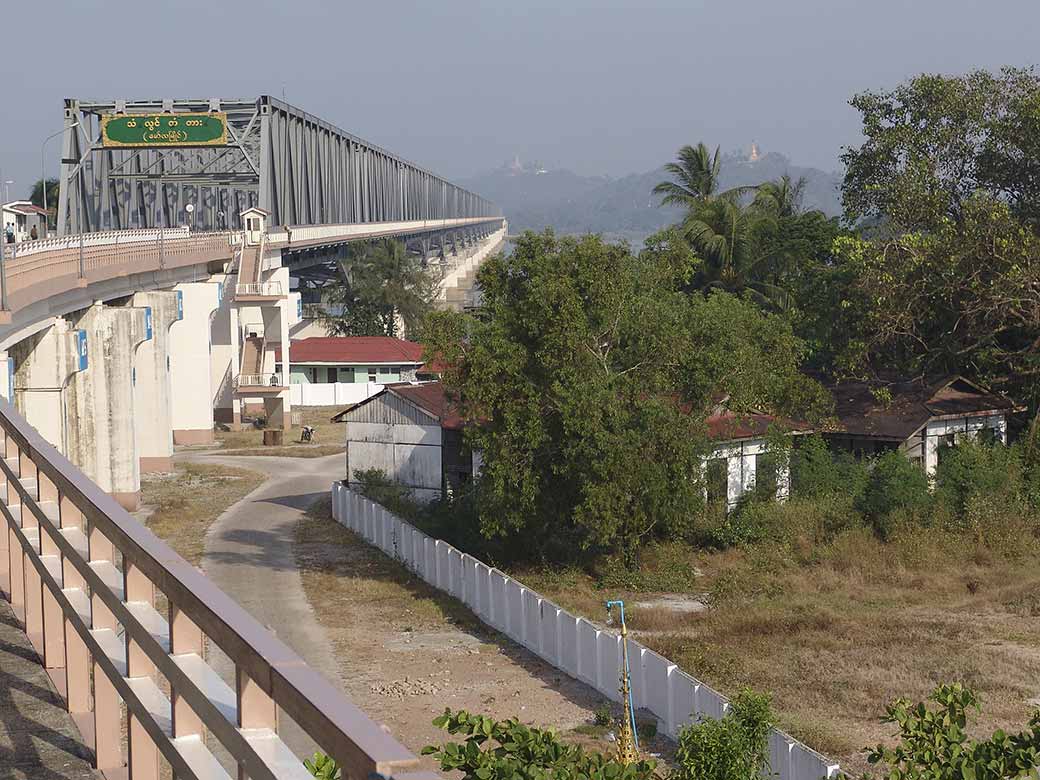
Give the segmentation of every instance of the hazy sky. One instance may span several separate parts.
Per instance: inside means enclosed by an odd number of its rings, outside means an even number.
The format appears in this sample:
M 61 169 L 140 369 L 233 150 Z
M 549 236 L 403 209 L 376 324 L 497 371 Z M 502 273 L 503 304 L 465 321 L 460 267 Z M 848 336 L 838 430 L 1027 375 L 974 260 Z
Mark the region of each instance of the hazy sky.
M 179 0 L 175 2 L 64 0 L 30 3 L 5 0 L 0 5 L 1 167 L 20 195 L 39 174 L 41 141 L 61 126 L 62 98 L 247 97 L 285 92 L 289 102 L 449 177 L 465 177 L 497 166 L 514 155 L 585 173 L 623 174 L 647 170 L 669 159 L 680 144 L 704 140 L 730 150 L 757 141 L 763 150 L 782 151 L 798 163 L 836 170 L 841 146 L 858 140 L 858 119 L 846 102 L 856 90 L 891 87 L 912 74 L 1032 64 L 1040 60 L 1040 0 L 690 0 L 686 2 L 561 0 L 481 3 L 458 0 L 326 2 L 311 0 Z M 59 140 L 48 144 L 49 174 L 57 174 Z

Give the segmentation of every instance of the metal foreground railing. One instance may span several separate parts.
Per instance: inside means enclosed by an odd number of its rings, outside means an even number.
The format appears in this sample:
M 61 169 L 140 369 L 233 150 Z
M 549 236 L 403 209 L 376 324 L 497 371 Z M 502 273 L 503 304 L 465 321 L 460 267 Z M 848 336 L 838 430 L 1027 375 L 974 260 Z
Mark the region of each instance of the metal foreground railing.
M 418 760 L 214 585 L 133 518 L 49 444 L 7 402 L 0 400 L 0 513 L 0 590 L 11 605 L 106 778 L 158 779 L 162 755 L 178 778 L 231 778 L 216 759 L 216 742 L 237 766 L 237 776 L 263 780 L 310 777 L 302 765 L 276 734 L 279 711 L 297 723 L 321 748 L 339 762 L 346 778 L 394 777 L 432 780 L 436 774 L 412 772 Z M 234 666 L 234 681 L 228 685 L 208 663 L 207 640 L 225 653 Z

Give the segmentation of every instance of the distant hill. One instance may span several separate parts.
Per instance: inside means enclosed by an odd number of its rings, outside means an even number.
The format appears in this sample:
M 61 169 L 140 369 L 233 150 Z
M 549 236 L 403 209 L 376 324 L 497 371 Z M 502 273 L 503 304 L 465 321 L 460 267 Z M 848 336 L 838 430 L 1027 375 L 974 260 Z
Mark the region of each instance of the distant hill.
M 496 170 L 459 183 L 502 207 L 513 233 L 550 227 L 563 234 L 601 233 L 610 239 L 624 238 L 637 247 L 649 235 L 678 220 L 679 212 L 673 208 L 661 208 L 651 189 L 667 176 L 663 169 L 617 178 L 602 176 L 584 177 L 567 170 L 546 170 L 537 166 L 524 167 L 515 161 Z M 807 208 L 817 208 L 830 215 L 840 214 L 840 175 L 817 169 L 797 166 L 779 153 L 768 153 L 753 161 L 741 154 L 724 155 L 721 176 L 723 188 L 759 184 L 787 173 L 793 178 L 804 177 L 807 181 L 803 205 Z

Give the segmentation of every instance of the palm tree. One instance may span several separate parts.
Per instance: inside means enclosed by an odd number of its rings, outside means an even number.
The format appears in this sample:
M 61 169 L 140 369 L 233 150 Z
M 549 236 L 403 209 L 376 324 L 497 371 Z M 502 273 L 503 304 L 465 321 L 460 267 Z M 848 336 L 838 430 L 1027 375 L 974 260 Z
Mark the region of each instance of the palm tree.
M 754 203 L 757 209 L 767 212 L 778 218 L 793 217 L 802 213 L 802 200 L 807 182 L 803 176 L 793 181 L 789 174 L 785 174 L 776 180 L 765 182 L 757 187 Z
M 677 156 L 677 162 L 669 162 L 663 167 L 675 179 L 663 181 L 654 187 L 653 193 L 662 196 L 661 205 L 675 205 L 685 209 L 689 215 L 700 203 L 717 197 L 736 200 L 754 187 L 736 187 L 719 193 L 720 157 L 720 147 L 716 147 L 713 154 L 703 142 L 694 147 L 687 145 L 681 147 Z

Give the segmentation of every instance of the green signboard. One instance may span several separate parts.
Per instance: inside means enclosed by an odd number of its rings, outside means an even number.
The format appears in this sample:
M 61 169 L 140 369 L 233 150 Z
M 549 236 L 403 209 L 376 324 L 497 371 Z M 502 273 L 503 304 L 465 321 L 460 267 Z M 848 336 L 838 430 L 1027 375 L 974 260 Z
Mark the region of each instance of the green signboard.
M 102 121 L 102 146 L 107 147 L 170 147 L 226 145 L 227 133 L 227 113 L 209 113 L 123 114 L 103 116 Z

